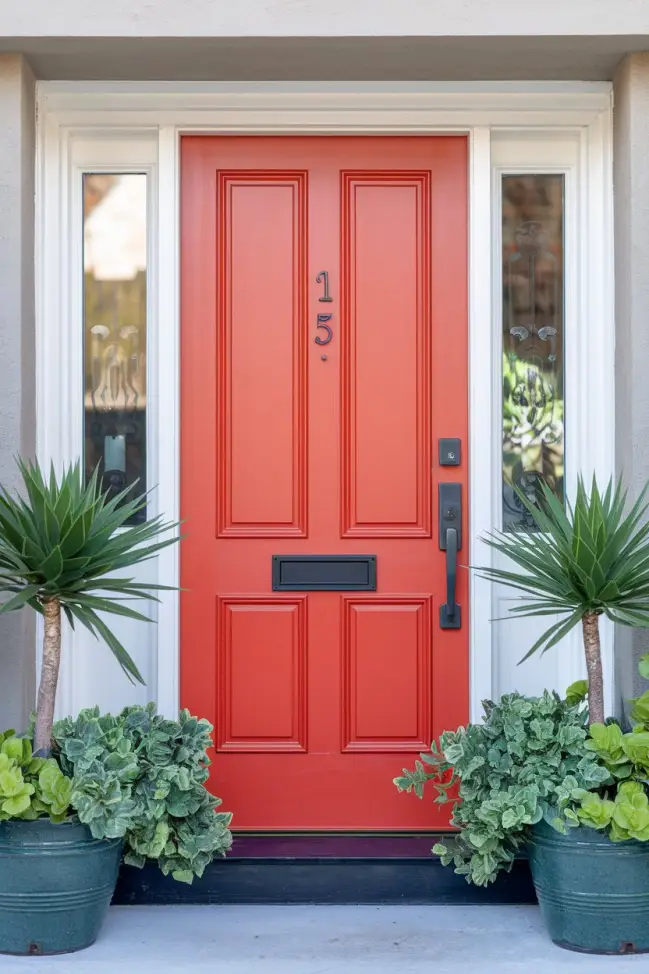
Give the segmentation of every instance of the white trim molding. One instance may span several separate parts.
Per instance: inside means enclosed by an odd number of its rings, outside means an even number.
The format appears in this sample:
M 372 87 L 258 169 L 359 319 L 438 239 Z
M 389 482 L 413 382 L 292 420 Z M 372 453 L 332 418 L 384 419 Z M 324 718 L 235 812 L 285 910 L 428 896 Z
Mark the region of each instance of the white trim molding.
M 37 224 L 37 357 L 38 455 L 59 464 L 79 456 L 82 436 L 82 376 L 80 283 L 82 230 L 78 173 L 85 170 L 146 171 L 150 176 L 148 409 L 149 481 L 158 485 L 156 507 L 173 521 L 179 516 L 179 137 L 185 132 L 242 133 L 465 133 L 470 145 L 469 309 L 470 349 L 470 562 L 479 565 L 488 557 L 479 539 L 500 517 L 501 487 L 499 262 L 497 173 L 508 164 L 566 173 L 570 186 L 566 232 L 568 259 L 567 300 L 566 392 L 569 399 L 568 468 L 612 474 L 614 449 L 611 85 L 578 83 L 408 84 L 77 83 L 43 82 L 38 85 Z M 471 719 L 479 718 L 482 700 L 507 689 L 497 658 L 496 626 L 492 625 L 494 594 L 489 584 L 472 576 L 470 613 Z M 148 655 L 149 694 L 169 716 L 177 711 L 179 699 L 179 602 L 177 592 L 163 594 Z M 59 699 L 60 712 L 72 712 L 97 698 L 97 673 L 84 662 L 79 634 L 67 634 L 67 659 Z M 580 647 L 570 641 L 557 657 L 556 679 L 560 688 L 581 672 Z M 157 573 L 166 584 L 178 584 L 178 548 L 170 548 L 158 558 Z M 609 694 L 613 703 L 611 633 L 604 633 Z M 139 628 L 132 638 L 147 641 Z
M 612 237 L 612 219 L 603 215 L 612 195 L 610 156 L 606 154 L 604 132 L 609 120 L 600 115 L 591 125 L 576 129 L 517 131 L 494 131 L 491 139 L 494 217 L 492 227 L 493 264 L 492 311 L 494 325 L 502 320 L 501 253 L 502 175 L 555 173 L 564 174 L 564 355 L 565 481 L 567 497 L 574 496 L 579 473 L 588 481 L 595 472 L 602 483 L 614 472 L 614 337 Z M 561 647 L 544 658 L 534 658 L 519 672 L 517 688 L 529 692 L 543 684 L 561 691 L 586 674 L 580 632 L 578 628 L 562 641 Z M 493 678 L 495 693 L 511 689 L 513 670 L 529 646 L 552 620 L 520 619 L 495 627 L 492 643 Z M 603 659 L 606 672 L 606 707 L 613 713 L 612 627 L 602 626 Z M 494 586 L 491 595 L 495 618 L 502 617 L 512 598 L 512 591 Z M 492 358 L 500 384 L 501 356 L 501 329 L 499 325 L 492 333 Z M 500 528 L 502 520 L 499 496 L 492 523 Z M 500 442 L 500 411 L 492 437 Z

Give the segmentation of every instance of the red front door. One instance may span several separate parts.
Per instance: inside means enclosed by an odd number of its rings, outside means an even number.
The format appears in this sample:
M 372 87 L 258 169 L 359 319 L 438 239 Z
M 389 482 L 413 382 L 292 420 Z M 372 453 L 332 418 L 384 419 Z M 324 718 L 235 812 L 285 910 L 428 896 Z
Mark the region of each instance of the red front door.
M 195 137 L 182 141 L 182 511 L 187 537 L 182 543 L 181 650 L 181 704 L 214 722 L 216 750 L 212 784 L 239 829 L 420 830 L 446 824 L 447 812 L 397 793 L 391 779 L 441 732 L 466 721 L 468 705 L 468 615 L 466 574 L 459 573 L 462 628 L 440 628 L 440 605 L 446 601 L 445 555 L 438 542 L 438 484 L 446 480 L 463 485 L 463 535 L 467 538 L 467 147 L 463 137 Z M 440 466 L 437 446 L 442 436 L 461 439 L 460 466 Z M 346 555 L 373 556 L 357 562 L 340 561 Z M 283 556 L 311 556 L 297 565 Z M 458 559 L 466 564 L 466 541 Z

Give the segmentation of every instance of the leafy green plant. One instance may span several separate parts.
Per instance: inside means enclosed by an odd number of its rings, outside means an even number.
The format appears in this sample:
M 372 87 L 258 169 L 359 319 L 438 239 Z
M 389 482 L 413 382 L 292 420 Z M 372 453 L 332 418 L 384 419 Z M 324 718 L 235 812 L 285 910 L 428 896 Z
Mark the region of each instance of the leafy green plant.
M 642 784 L 635 781 L 625 781 L 618 786 L 613 800 L 594 793 L 588 793 L 576 796 L 582 800 L 576 814 L 580 824 L 606 831 L 613 842 L 617 842 L 632 839 L 649 842 L 649 799 Z
M 204 788 L 210 763 L 207 751 L 212 745 L 210 724 L 182 711 L 179 721 L 169 720 L 156 713 L 154 704 L 128 707 L 117 716 L 100 715 L 98 708 L 83 710 L 78 717 L 58 721 L 54 727 L 55 748 L 61 767 L 73 780 L 71 802 L 80 820 L 88 825 L 95 838 L 125 837 L 125 863 L 142 867 L 147 859 L 157 861 L 163 873 L 183 882 L 191 882 L 194 876 L 200 876 L 215 856 L 224 856 L 232 841 L 229 825 L 233 815 L 215 811 L 221 802 Z
M 37 463 L 18 462 L 23 488 L 15 495 L 0 485 L 0 591 L 10 596 L 0 607 L 0 612 L 9 612 L 29 606 L 44 616 L 43 652 L 34 737 L 35 752 L 41 756 L 49 753 L 61 651 L 61 610 L 73 628 L 76 620 L 105 642 L 130 680 L 143 681 L 135 663 L 98 613 L 111 613 L 149 622 L 148 618 L 121 600 L 157 600 L 152 591 L 169 586 L 138 583 L 132 578 L 113 574 L 143 562 L 179 539 L 176 535 L 162 540 L 160 535 L 177 527 L 158 516 L 120 531 L 129 520 L 146 505 L 146 496 L 129 499 L 130 488 L 111 498 L 101 488 L 97 470 L 86 485 L 79 462 L 67 468 L 58 479 L 53 469 L 46 479 Z
M 524 658 L 540 650 L 545 653 L 581 622 L 588 678 L 589 719 L 593 723 L 604 723 L 603 677 L 599 629 L 599 617 L 605 615 L 614 622 L 626 626 L 649 627 L 649 525 L 645 490 L 631 507 L 627 503 L 627 494 L 620 481 L 610 481 L 602 494 L 594 477 L 589 493 L 580 477 L 574 504 L 567 503 L 565 510 L 549 488 L 544 485 L 540 505 L 535 505 L 519 490 L 518 496 L 534 523 L 534 531 L 494 532 L 483 540 L 512 563 L 514 567 L 486 567 L 478 569 L 479 575 L 526 593 L 510 611 L 523 617 L 560 615 L 560 621 L 552 623 L 534 644 Z M 648 656 L 641 664 L 649 675 Z
M 576 813 L 579 824 L 605 831 L 614 843 L 630 839 L 649 841 L 649 798 L 646 787 L 649 780 L 649 690 L 633 702 L 632 716 L 638 721 L 631 731 L 625 733 L 616 721 L 609 721 L 605 724 L 595 723 L 589 726 L 589 736 L 584 745 L 587 751 L 595 755 L 609 776 L 608 781 L 596 792 L 574 792 L 573 798 L 576 804 Z
M 63 774 L 56 760 L 33 756 L 32 745 L 28 739 L 17 737 L 12 729 L 0 734 L 0 821 L 16 818 L 30 821 L 47 816 L 54 822 L 64 821 L 69 811 L 72 787 L 72 781 Z
M 609 772 L 600 762 L 597 754 L 585 747 L 588 731 L 586 714 L 579 701 L 571 703 L 554 693 L 545 692 L 540 698 L 528 698 L 516 693 L 503 696 L 498 704 L 485 702 L 483 722 L 445 732 L 411 769 L 393 780 L 397 788 L 423 797 L 425 785 L 430 782 L 437 793 L 436 803 L 454 802 L 451 824 L 459 829 L 457 834 L 436 844 L 433 851 L 440 855 L 443 865 L 454 864 L 456 872 L 477 885 L 486 885 L 494 880 L 499 871 L 511 869 L 517 850 L 526 842 L 528 828 L 543 818 L 562 831 L 579 823 L 574 808 L 582 794 L 610 780 Z

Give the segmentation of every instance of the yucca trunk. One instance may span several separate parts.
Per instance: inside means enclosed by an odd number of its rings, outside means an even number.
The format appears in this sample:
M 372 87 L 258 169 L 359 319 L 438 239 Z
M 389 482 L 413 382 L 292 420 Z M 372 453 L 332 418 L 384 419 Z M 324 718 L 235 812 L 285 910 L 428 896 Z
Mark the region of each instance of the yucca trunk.
M 44 629 L 42 667 L 38 694 L 34 740 L 34 749 L 36 753 L 44 752 L 49 753 L 51 746 L 51 739 L 61 654 L 61 606 L 58 598 L 43 602 Z
M 583 637 L 588 679 L 588 691 L 589 723 L 603 723 L 605 718 L 604 711 L 603 684 L 603 676 L 599 628 L 599 617 L 597 613 L 589 612 L 582 617 Z

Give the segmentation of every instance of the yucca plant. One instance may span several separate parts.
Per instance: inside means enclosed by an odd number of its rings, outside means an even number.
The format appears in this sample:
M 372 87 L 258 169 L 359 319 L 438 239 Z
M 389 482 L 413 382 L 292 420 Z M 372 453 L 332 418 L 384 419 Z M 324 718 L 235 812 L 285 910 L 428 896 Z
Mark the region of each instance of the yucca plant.
M 102 490 L 97 470 L 86 484 L 79 462 L 67 467 L 58 479 L 53 467 L 47 479 L 37 463 L 18 461 L 23 488 L 13 493 L 0 486 L 0 591 L 11 596 L 0 607 L 4 613 L 30 606 L 44 617 L 42 666 L 37 701 L 34 746 L 35 754 L 49 754 L 61 652 L 61 611 L 73 628 L 77 620 L 96 637 L 103 639 L 130 680 L 144 682 L 132 658 L 98 613 L 109 613 L 149 622 L 147 616 L 124 604 L 124 600 L 142 599 L 158 601 L 154 591 L 170 587 L 138 582 L 131 578 L 113 574 L 137 565 L 178 540 L 174 525 L 156 517 L 121 531 L 131 517 L 145 506 L 146 496 L 132 497 L 132 487 L 111 498 Z M 173 536 L 162 539 L 161 535 L 174 530 Z
M 521 491 L 516 492 L 534 522 L 531 530 L 522 529 L 509 533 L 495 531 L 482 539 L 520 569 L 488 567 L 478 569 L 478 575 L 524 592 L 520 603 L 509 611 L 520 616 L 561 616 L 560 620 L 552 624 L 534 644 L 523 659 L 540 650 L 545 653 L 581 622 L 588 680 L 589 722 L 604 723 L 603 678 L 599 626 L 599 619 L 603 614 L 617 624 L 635 627 L 649 627 L 649 524 L 646 517 L 648 506 L 645 489 L 632 506 L 627 503 L 627 492 L 620 481 L 611 480 L 602 494 L 594 477 L 589 492 L 579 477 L 574 504 L 567 503 L 566 510 L 547 486 L 543 486 L 539 506 L 533 505 Z

